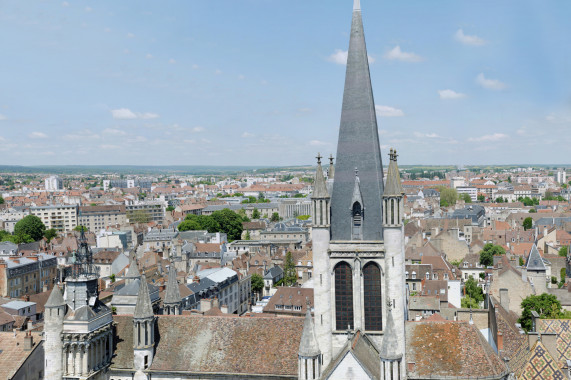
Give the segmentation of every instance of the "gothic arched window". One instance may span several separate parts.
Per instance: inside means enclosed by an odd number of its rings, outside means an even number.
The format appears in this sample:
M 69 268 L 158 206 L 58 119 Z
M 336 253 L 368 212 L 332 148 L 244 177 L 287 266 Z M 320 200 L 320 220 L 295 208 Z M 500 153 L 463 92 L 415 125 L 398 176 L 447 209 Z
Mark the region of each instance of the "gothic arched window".
M 335 280 L 335 306 L 336 330 L 346 330 L 351 327 L 354 327 L 353 306 L 352 270 L 349 264 L 345 262 L 341 262 L 334 267 Z
M 382 330 L 382 306 L 381 283 L 381 276 L 379 267 L 376 263 L 370 262 L 363 267 L 364 289 L 364 303 L 365 325 L 365 330 L 372 331 L 378 331 Z
M 362 240 L 362 232 L 363 214 L 362 205 L 358 202 L 354 202 L 352 209 L 352 240 Z

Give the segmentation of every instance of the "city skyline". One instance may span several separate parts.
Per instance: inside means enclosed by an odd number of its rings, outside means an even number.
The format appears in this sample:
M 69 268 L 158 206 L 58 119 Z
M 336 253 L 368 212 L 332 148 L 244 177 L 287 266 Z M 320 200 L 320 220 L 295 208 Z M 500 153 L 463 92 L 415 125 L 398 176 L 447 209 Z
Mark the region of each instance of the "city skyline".
M 319 4 L 303 2 L 257 1 L 239 2 L 170 2 L 167 7 L 148 2 L 46 3 L 6 2 L 0 11 L 1 29 L 6 48 L 0 100 L 0 156 L 3 164 L 188 165 L 239 165 L 276 166 L 313 164 L 316 151 L 335 156 L 350 18 L 346 15 L 352 1 Z M 468 4 L 443 3 L 437 8 L 421 3 L 394 4 L 367 2 L 363 12 L 383 157 L 391 146 L 398 150 L 403 164 L 565 164 L 563 147 L 570 139 L 564 133 L 571 125 L 568 60 L 570 51 L 565 42 L 570 31 L 560 7 L 513 2 Z

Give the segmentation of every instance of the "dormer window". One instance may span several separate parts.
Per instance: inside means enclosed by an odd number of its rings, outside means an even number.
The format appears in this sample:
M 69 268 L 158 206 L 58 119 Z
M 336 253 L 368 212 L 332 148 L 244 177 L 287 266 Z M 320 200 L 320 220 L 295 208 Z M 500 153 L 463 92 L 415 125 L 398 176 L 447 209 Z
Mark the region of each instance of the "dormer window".
M 416 279 L 416 273 L 414 270 L 412 273 L 412 279 Z
M 363 214 L 362 205 L 358 202 L 354 202 L 352 209 L 352 236 L 353 240 L 362 240 L 362 232 Z

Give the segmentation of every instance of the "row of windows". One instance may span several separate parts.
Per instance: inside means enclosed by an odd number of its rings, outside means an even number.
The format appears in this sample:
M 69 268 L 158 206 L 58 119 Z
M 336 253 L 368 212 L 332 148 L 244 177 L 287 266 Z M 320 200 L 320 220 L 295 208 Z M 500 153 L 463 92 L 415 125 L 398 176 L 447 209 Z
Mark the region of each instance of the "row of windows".
M 349 264 L 345 262 L 341 262 L 334 267 L 335 283 L 335 308 L 336 330 L 346 330 L 354 327 L 353 292 L 353 287 L 352 270 Z M 365 329 L 371 331 L 378 331 L 382 330 L 382 303 L 380 267 L 376 264 L 371 262 L 365 265 L 363 269 L 364 295 L 364 303 Z

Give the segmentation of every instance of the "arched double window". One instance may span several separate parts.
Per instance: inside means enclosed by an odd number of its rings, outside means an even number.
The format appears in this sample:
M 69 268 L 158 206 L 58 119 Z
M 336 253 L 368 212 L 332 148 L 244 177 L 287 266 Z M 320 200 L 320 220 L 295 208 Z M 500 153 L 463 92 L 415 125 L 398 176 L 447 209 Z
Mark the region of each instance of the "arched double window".
M 382 330 L 382 305 L 381 282 L 381 275 L 379 266 L 373 262 L 368 262 L 363 269 L 364 291 L 364 304 L 365 326 L 365 330 L 370 331 L 378 331 Z
M 363 214 L 362 205 L 358 202 L 354 202 L 352 209 L 352 240 L 362 240 L 362 232 Z
M 345 262 L 341 262 L 334 267 L 335 282 L 335 308 L 336 330 L 347 330 L 349 327 L 354 328 L 353 303 L 353 295 L 352 270 L 349 264 Z

